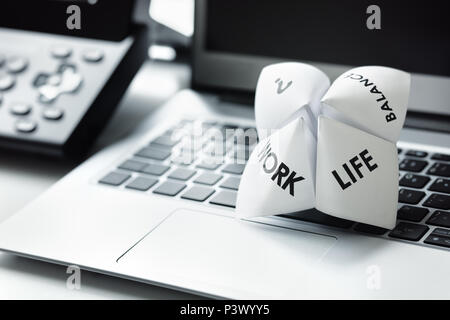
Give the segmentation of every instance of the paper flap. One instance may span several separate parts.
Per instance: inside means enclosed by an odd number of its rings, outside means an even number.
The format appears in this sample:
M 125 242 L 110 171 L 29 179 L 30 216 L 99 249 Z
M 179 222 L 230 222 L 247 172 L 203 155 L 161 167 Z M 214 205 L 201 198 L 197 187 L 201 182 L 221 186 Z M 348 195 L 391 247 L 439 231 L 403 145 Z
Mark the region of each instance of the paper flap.
M 398 194 L 398 173 L 397 150 L 395 145 L 387 141 L 332 119 L 320 115 L 319 120 L 319 134 L 317 150 L 316 185 L 316 209 L 333 216 L 390 229 L 395 226 L 397 212 Z
M 246 218 L 258 216 L 267 216 L 309 209 L 314 207 L 315 198 L 314 189 L 314 175 L 315 160 L 310 155 L 315 153 L 316 142 L 305 126 L 303 117 L 293 121 L 267 138 L 259 142 L 248 162 L 242 175 L 237 198 L 236 212 L 239 217 Z
M 267 137 L 266 131 L 279 128 L 291 121 L 299 115 L 299 110 L 305 107 L 306 111 L 302 115 L 314 134 L 316 119 L 319 111 L 320 99 L 328 88 L 330 83 L 328 77 L 321 71 L 313 66 L 301 63 L 288 62 L 269 65 L 262 70 L 258 80 L 255 96 L 255 115 L 258 134 L 262 137 Z
M 404 123 L 409 96 L 410 82 L 410 74 L 396 69 L 378 66 L 366 66 L 352 69 L 346 72 L 335 80 L 322 99 L 322 103 L 335 109 L 339 114 L 333 115 L 327 112 L 326 107 L 323 113 L 334 118 L 339 118 L 339 120 L 389 141 L 396 143 Z

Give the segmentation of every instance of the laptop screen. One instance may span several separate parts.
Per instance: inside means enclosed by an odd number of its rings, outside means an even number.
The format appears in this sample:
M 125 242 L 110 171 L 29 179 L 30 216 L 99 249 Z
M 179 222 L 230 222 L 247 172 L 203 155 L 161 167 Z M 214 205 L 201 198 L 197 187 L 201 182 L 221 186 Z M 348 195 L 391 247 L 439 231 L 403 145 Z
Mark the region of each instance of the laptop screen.
M 275 1 L 271 0 L 209 0 L 207 8 L 207 21 L 206 50 L 272 57 L 347 65 L 385 65 L 410 72 L 450 76 L 450 48 L 448 20 L 448 1 L 431 1 L 381 0 L 374 1 L 354 0 Z M 378 7 L 370 7 L 375 2 Z
M 450 116 L 450 40 L 450 29 L 448 25 L 448 0 L 416 1 L 398 0 L 394 1 L 380 0 L 374 2 L 367 0 L 316 0 L 312 1 L 292 0 L 196 0 L 192 83 L 194 88 L 225 92 L 253 94 L 260 71 L 265 65 L 289 60 L 310 63 L 325 72 L 332 81 L 350 68 L 362 65 L 382 65 L 401 69 L 411 73 L 411 87 L 408 111 Z

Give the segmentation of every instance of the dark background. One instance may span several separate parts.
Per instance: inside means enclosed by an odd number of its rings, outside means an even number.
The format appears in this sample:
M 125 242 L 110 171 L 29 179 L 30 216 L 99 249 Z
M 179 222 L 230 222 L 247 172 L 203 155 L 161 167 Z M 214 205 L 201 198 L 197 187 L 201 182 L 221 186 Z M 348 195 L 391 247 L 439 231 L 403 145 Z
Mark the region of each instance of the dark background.
M 411 72 L 450 76 L 450 20 L 449 1 L 432 0 L 426 1 L 382 0 L 371 1 L 363 0 L 310 0 L 306 1 L 274 0 L 208 0 L 208 30 L 206 48 L 212 50 L 302 60 L 316 61 L 350 65 L 385 65 Z M 381 30 L 368 30 L 365 22 L 369 16 L 365 11 L 370 4 L 377 4 L 381 9 Z
M 129 34 L 132 10 L 133 10 L 134 1 L 130 0 L 99 0 L 93 5 L 89 4 L 87 0 L 77 0 L 73 1 L 63 0 L 0 0 L 0 26 L 5 27 L 76 36 L 118 41 L 123 39 Z M 67 7 L 73 4 L 78 5 L 81 10 L 81 30 L 69 30 L 66 26 L 66 20 L 71 15 L 66 13 Z

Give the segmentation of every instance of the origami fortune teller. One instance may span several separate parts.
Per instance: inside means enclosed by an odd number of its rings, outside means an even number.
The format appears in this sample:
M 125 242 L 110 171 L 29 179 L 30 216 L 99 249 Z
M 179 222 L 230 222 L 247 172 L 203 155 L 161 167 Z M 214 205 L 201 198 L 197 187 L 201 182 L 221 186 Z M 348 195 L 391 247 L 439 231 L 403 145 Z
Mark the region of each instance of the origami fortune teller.
M 256 89 L 255 104 L 256 124 L 260 141 L 252 153 L 242 176 L 238 192 L 236 209 L 239 217 L 244 218 L 282 214 L 314 208 L 333 216 L 390 229 L 395 226 L 398 197 L 398 160 L 396 144 L 405 119 L 410 87 L 410 75 L 400 70 L 377 66 L 365 66 L 352 69 L 338 77 L 331 85 L 326 75 L 315 67 L 306 64 L 289 62 L 267 66 L 261 72 Z

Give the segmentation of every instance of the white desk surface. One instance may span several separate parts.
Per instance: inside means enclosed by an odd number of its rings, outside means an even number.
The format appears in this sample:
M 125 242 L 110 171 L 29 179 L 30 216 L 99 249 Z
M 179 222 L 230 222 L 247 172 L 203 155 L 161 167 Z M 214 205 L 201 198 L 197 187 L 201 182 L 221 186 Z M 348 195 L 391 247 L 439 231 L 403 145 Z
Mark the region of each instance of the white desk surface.
M 13 256 L 5 253 L 0 253 L 0 299 L 160 299 L 194 299 L 198 297 L 179 292 L 85 271 L 81 271 L 81 286 L 79 290 L 67 288 L 66 283 L 68 276 L 65 267 Z M 135 127 L 144 116 L 149 114 L 169 98 L 177 91 L 189 85 L 190 71 L 188 67 L 180 64 L 147 62 L 136 76 L 113 118 L 95 144 L 92 153 L 113 142 L 119 137 Z M 0 222 L 12 215 L 44 191 L 72 169 L 74 165 L 68 162 L 56 162 L 51 159 L 39 159 L 25 155 L 12 155 L 5 151 L 0 151 Z

